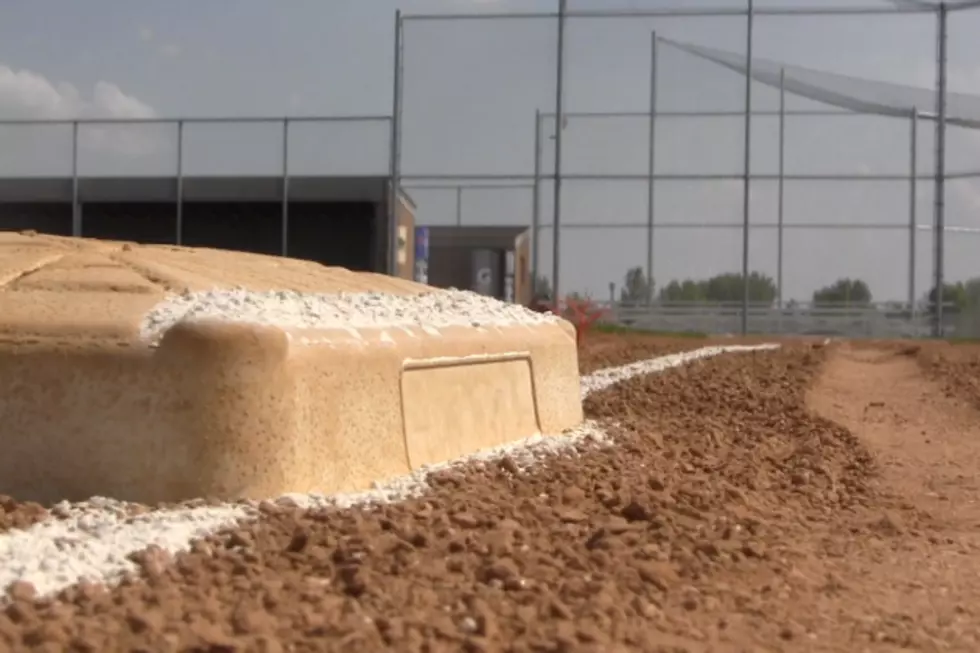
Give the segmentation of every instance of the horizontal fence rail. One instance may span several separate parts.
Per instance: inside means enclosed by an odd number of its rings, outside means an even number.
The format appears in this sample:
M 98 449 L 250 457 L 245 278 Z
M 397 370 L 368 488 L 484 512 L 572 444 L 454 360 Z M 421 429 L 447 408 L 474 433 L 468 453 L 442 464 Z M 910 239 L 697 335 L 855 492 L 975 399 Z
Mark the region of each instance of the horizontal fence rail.
M 809 302 L 787 304 L 780 308 L 772 303 L 750 303 L 748 307 L 749 332 L 763 334 L 794 334 L 857 338 L 919 338 L 929 336 L 933 311 L 927 306 L 910 306 L 899 303 L 858 304 L 816 304 Z M 697 332 L 709 334 L 737 333 L 744 306 L 739 302 L 669 302 L 650 305 L 604 302 L 600 304 L 606 311 L 604 320 L 608 323 L 643 330 L 658 332 Z M 951 314 L 957 311 L 956 304 L 946 303 L 946 308 Z

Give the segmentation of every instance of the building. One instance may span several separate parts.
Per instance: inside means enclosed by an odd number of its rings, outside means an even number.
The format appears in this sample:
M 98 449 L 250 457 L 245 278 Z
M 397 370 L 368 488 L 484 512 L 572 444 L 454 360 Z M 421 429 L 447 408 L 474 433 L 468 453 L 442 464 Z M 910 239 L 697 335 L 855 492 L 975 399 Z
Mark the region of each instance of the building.
M 267 254 L 281 254 L 361 271 L 391 272 L 388 261 L 389 223 L 389 177 L 289 177 L 287 185 L 280 176 L 155 177 L 29 177 L 0 179 L 0 230 L 33 230 L 44 233 L 152 243 L 228 249 Z M 415 206 L 407 196 L 400 193 L 394 213 L 398 223 L 397 277 L 413 278 Z
M 529 255 L 530 236 L 528 227 L 502 226 L 430 226 L 418 228 L 427 230 L 428 249 L 427 256 L 427 282 L 435 287 L 468 289 L 507 301 L 528 305 L 532 302 L 532 288 Z
M 437 226 L 416 228 L 418 208 L 406 191 L 399 189 L 395 207 L 391 207 L 392 168 L 389 163 L 370 164 L 368 174 L 303 176 L 293 172 L 303 157 L 290 156 L 290 133 L 296 145 L 303 142 L 289 128 L 298 124 L 376 124 L 386 135 L 392 126 L 388 116 L 305 117 L 301 118 L 219 118 L 100 120 L 0 120 L 5 126 L 71 127 L 69 171 L 73 174 L 0 177 L 0 230 L 28 230 L 59 235 L 234 250 L 299 258 L 354 270 L 384 273 L 427 282 L 434 286 L 466 289 L 528 305 L 532 299 L 528 229 L 523 227 L 477 226 Z M 191 175 L 185 149 L 185 124 L 280 124 L 282 174 Z M 79 171 L 80 127 L 100 128 L 110 125 L 176 126 L 174 143 L 156 142 L 155 146 L 175 154 L 173 174 L 154 175 L 139 171 L 137 159 L 104 162 L 113 170 L 129 170 L 126 176 Z M 246 156 L 232 147 L 207 168 L 218 171 L 236 167 L 236 156 Z M 341 151 L 340 169 L 346 169 L 351 150 Z M 325 152 L 314 147 L 308 153 L 318 162 Z M 395 239 L 394 257 L 388 243 Z

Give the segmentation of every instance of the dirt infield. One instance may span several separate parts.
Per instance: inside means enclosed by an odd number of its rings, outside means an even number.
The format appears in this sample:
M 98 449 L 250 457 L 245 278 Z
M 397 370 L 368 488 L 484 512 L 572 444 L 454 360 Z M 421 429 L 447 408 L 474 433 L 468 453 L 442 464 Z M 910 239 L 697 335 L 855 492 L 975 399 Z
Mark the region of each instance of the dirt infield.
M 111 588 L 84 582 L 50 599 L 36 599 L 30 586 L 15 583 L 0 618 L 0 650 L 101 651 L 641 651 L 708 653 L 771 651 L 980 651 L 980 484 L 975 479 L 980 460 L 980 348 L 945 345 L 786 344 L 779 351 L 725 355 L 628 381 L 593 394 L 585 402 L 586 413 L 614 436 L 611 446 L 578 446 L 571 454 L 528 468 L 509 459 L 440 472 L 427 496 L 372 508 L 304 508 L 285 502 L 262 504 L 259 518 L 204 540 L 177 557 L 152 548 L 135 556 L 143 573 Z M 584 371 L 709 344 L 703 340 L 601 335 L 590 339 L 580 361 Z M 44 515 L 17 506 L 0 502 L 0 517 L 12 528 Z
M 943 343 L 916 349 L 916 357 L 928 374 L 943 386 L 946 393 L 970 402 L 980 410 L 980 346 L 971 344 L 951 344 Z M 914 350 L 916 345 L 910 345 Z
M 670 336 L 649 335 L 640 333 L 608 333 L 596 331 L 588 334 L 580 348 L 580 370 L 582 374 L 588 374 L 599 369 L 626 364 L 635 361 L 709 346 L 741 344 L 757 345 L 764 343 L 778 342 L 778 339 L 753 336 L 746 338 L 720 337 L 709 337 L 697 335 L 686 336 L 682 335 Z M 819 342 L 823 339 L 810 339 L 806 342 Z

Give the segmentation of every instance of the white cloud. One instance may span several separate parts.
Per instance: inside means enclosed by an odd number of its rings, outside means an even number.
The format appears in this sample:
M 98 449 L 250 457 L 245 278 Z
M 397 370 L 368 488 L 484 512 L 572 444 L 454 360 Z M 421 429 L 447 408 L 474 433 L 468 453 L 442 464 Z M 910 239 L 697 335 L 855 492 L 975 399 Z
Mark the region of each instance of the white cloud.
M 0 64 L 0 117 L 7 119 L 26 119 L 151 118 L 156 116 L 154 109 L 136 97 L 125 92 L 116 84 L 106 81 L 97 81 L 89 94 L 83 94 L 75 85 L 65 82 L 53 82 L 40 74 L 27 70 L 19 70 Z M 87 148 L 131 156 L 143 155 L 159 147 L 158 139 L 145 134 L 137 134 L 136 128 L 123 135 L 109 128 L 91 126 L 84 128 L 80 134 L 82 145 Z
M 0 63 L 0 115 L 9 118 L 32 118 L 55 119 L 86 118 L 141 118 L 152 117 L 156 114 L 151 107 L 137 98 L 124 92 L 116 84 L 101 80 L 94 85 L 90 98 L 83 96 L 73 84 L 63 82 L 54 83 L 43 76 L 27 70 L 15 70 Z
M 139 28 L 138 32 L 140 40 L 147 43 L 153 40 L 154 36 L 154 33 L 152 29 L 144 26 Z

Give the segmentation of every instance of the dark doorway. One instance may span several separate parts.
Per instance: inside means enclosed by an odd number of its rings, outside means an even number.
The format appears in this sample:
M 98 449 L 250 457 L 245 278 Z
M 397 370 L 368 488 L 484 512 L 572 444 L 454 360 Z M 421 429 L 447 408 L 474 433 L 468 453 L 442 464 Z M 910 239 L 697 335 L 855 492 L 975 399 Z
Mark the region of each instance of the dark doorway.
M 82 204 L 82 235 L 86 237 L 113 240 L 121 240 L 152 244 L 176 244 L 176 205 L 172 203 L 151 203 L 147 202 L 115 203 L 100 202 Z
M 292 202 L 289 207 L 289 245 L 288 254 L 292 257 L 316 261 L 326 265 L 343 267 L 357 271 L 373 271 L 373 251 L 375 236 L 374 217 L 375 207 L 371 202 Z
M 247 202 L 197 202 L 185 204 L 183 210 L 183 245 L 194 247 L 205 247 L 265 254 L 281 254 L 281 204 L 276 202 L 251 203 Z
M 430 245 L 430 249 L 428 265 L 428 283 L 434 287 L 445 288 L 471 289 L 472 276 L 471 267 L 471 249 L 460 247 Z
M 502 249 L 493 248 L 458 246 L 430 246 L 428 277 L 428 283 L 434 287 L 465 289 L 502 299 L 504 295 L 505 279 L 505 253 Z
M 72 235 L 72 205 L 63 203 L 0 203 L 0 230 L 7 231 L 33 230 L 42 233 L 55 235 L 68 236 Z

